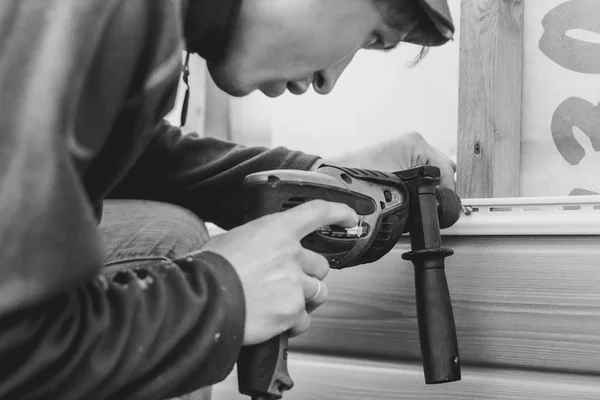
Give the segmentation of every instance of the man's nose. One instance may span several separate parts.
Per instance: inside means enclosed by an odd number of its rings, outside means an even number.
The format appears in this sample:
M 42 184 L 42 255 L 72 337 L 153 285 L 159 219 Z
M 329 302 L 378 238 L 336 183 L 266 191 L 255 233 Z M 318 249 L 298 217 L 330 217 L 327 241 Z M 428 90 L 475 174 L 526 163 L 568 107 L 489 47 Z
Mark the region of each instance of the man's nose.
M 334 88 L 341 75 L 352 61 L 356 53 L 353 53 L 331 67 L 320 71 L 316 75 L 313 84 L 313 89 L 318 93 L 322 95 L 330 93 Z

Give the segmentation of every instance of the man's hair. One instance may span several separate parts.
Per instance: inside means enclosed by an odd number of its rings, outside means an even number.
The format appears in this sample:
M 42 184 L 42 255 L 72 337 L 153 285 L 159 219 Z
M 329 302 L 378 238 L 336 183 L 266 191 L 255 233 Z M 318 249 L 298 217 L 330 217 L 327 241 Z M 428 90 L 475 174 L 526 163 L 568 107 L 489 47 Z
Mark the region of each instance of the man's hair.
M 428 28 L 435 29 L 429 21 L 428 17 L 424 10 L 416 3 L 416 0 L 375 0 L 375 2 L 380 4 L 385 11 L 384 20 L 391 28 L 405 32 L 408 25 L 412 22 L 416 22 Z M 426 46 L 422 46 L 421 50 L 415 59 L 412 64 L 413 67 L 420 63 L 427 54 L 430 48 Z

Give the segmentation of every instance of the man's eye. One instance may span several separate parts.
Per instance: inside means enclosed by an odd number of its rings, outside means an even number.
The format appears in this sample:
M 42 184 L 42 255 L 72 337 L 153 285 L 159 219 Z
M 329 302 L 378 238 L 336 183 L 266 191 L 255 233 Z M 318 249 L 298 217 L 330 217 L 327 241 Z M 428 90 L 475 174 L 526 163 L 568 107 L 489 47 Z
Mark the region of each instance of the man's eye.
M 366 49 L 377 49 L 380 45 L 381 40 L 381 36 L 375 33 L 373 33 L 369 38 L 367 42 L 365 43 L 363 48 Z
M 397 47 L 399 43 L 390 42 L 386 43 L 386 41 L 381 34 L 377 33 L 374 33 L 374 38 L 371 46 L 368 47 L 371 49 L 389 52 L 393 50 Z
M 382 35 L 376 32 L 375 31 L 372 38 L 371 43 L 368 47 L 369 49 L 378 50 L 388 51 L 393 50 L 396 46 L 397 45 L 390 44 L 386 44 L 385 40 Z
M 372 48 L 379 49 L 384 47 L 385 45 L 385 43 L 383 37 L 378 33 L 376 32 L 372 35 L 374 36 L 373 41 L 370 47 Z

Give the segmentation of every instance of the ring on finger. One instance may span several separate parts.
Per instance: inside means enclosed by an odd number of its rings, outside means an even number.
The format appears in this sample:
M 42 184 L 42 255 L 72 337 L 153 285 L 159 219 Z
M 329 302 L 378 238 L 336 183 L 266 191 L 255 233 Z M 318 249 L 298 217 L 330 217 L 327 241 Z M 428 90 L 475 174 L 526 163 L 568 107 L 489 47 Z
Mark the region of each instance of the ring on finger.
M 321 281 L 317 278 L 313 276 L 312 278 L 316 281 L 317 285 L 317 289 L 315 294 L 313 296 L 306 300 L 306 302 L 310 302 L 313 301 L 318 298 L 322 290 L 322 285 Z

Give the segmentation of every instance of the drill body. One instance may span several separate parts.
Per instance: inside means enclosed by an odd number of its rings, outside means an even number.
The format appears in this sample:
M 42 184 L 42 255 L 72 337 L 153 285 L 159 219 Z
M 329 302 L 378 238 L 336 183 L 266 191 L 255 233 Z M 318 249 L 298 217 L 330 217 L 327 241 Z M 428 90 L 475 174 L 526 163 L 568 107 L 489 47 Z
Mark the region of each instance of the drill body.
M 375 262 L 392 250 L 402 235 L 409 232 L 411 239 L 411 251 L 403 255 L 404 259 L 412 261 L 415 267 L 415 282 L 420 343 L 426 383 L 440 383 L 460 380 L 460 365 L 453 313 L 444 268 L 444 258 L 452 254 L 452 250 L 441 248 L 440 229 L 452 226 L 458 219 L 462 211 L 460 200 L 453 191 L 437 187 L 441 175 L 437 167 L 427 166 L 391 173 L 359 169 L 335 167 L 326 165 L 313 172 L 290 170 L 274 170 L 249 175 L 244 182 L 246 222 L 267 215 L 284 211 L 311 200 L 321 200 L 343 203 L 354 209 L 359 217 L 359 225 L 353 229 L 336 226 L 325 226 L 301 239 L 302 246 L 323 255 L 333 269 L 341 269 Z M 282 399 L 283 393 L 295 386 L 287 370 L 288 339 L 285 333 L 262 344 L 243 348 L 238 359 L 238 382 L 240 392 L 255 399 L 267 400 Z

